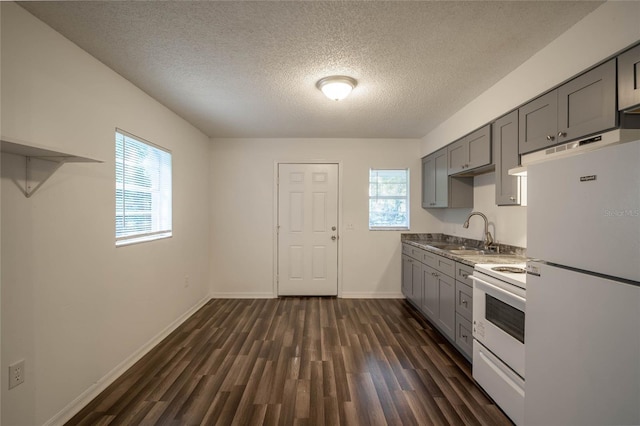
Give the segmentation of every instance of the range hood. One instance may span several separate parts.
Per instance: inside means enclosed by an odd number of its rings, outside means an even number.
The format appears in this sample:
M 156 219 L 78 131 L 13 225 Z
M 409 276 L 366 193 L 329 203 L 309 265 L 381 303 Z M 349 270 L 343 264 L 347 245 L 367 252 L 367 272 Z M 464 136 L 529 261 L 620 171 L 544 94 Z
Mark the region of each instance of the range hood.
M 570 142 L 527 154 L 521 156 L 521 162 L 522 166 L 508 170 L 509 175 L 522 176 L 526 176 L 526 167 L 531 164 L 574 155 L 616 144 L 640 140 L 640 129 L 617 129 L 583 139 Z

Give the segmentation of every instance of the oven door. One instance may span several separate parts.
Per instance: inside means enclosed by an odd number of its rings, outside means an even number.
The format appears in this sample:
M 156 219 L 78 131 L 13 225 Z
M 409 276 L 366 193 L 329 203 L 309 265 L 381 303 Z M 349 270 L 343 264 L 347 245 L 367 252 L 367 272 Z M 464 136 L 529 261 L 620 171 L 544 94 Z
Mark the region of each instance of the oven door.
M 481 343 L 524 379 L 525 373 L 524 333 L 525 329 L 525 299 L 509 290 L 512 285 L 475 272 L 472 278 L 474 283 L 473 294 L 473 337 Z

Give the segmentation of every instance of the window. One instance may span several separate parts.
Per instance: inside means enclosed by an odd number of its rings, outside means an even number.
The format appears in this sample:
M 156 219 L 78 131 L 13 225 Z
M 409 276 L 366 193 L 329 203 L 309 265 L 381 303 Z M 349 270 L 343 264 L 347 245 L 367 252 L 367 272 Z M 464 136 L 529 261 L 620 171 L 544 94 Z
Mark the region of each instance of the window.
M 116 213 L 115 217 L 116 231 L 116 246 L 123 245 L 169 237 L 172 235 L 172 175 L 171 152 L 153 145 L 116 128 L 115 147 L 115 164 L 116 180 L 115 191 Z
M 409 169 L 392 170 L 370 169 L 369 188 L 369 230 L 382 229 L 409 229 Z

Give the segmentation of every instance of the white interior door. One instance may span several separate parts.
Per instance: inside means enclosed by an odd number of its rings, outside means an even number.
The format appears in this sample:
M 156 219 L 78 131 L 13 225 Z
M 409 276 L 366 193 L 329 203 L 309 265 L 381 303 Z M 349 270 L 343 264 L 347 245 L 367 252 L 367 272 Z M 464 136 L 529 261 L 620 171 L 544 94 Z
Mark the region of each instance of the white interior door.
M 278 295 L 337 295 L 338 235 L 338 164 L 278 164 Z

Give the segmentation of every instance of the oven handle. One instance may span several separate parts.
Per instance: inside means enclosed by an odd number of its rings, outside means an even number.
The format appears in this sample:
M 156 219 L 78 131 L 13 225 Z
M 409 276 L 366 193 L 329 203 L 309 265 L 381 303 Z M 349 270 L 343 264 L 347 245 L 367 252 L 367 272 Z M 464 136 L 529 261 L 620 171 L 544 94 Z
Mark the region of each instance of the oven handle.
M 480 290 L 493 295 L 500 299 L 521 310 L 524 311 L 526 303 L 525 299 L 504 289 L 487 282 L 475 276 L 470 276 L 474 282 L 474 286 Z

